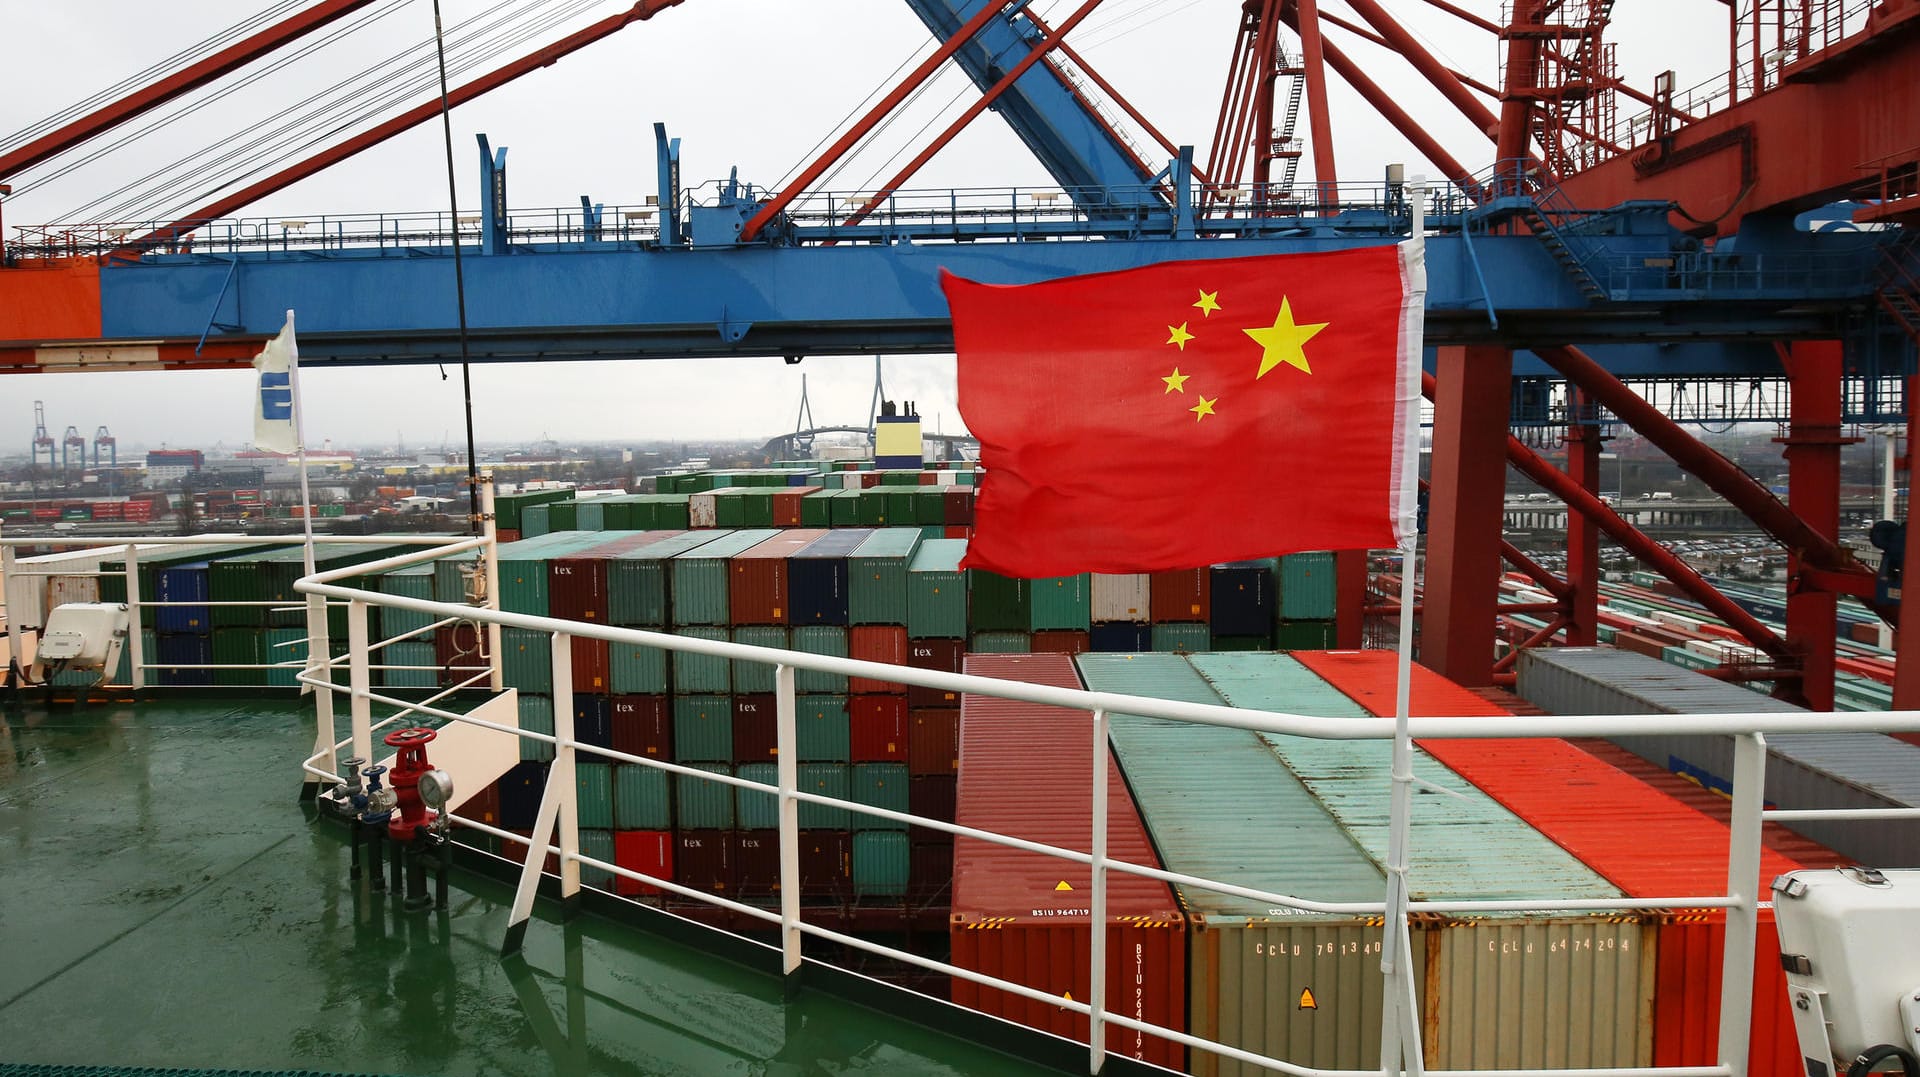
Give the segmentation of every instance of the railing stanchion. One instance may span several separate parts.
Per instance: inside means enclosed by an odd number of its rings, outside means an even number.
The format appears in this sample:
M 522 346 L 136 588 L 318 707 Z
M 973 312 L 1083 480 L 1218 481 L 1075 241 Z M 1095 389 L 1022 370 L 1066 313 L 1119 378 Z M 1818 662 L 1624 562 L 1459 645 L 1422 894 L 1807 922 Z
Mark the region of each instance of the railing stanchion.
M 370 763 L 375 760 L 371 737 L 370 662 L 368 648 L 369 639 L 367 602 L 354 600 L 348 603 L 348 625 L 350 718 L 353 755 Z
M 1097 709 L 1093 714 L 1093 730 L 1091 818 L 1090 944 L 1088 1004 L 1090 1008 L 1089 1043 L 1089 1073 L 1099 1074 L 1106 1058 L 1105 1032 L 1107 967 L 1107 885 L 1109 761 L 1108 713 Z
M 127 544 L 124 559 L 125 586 L 129 617 L 128 641 L 126 645 L 129 657 L 130 687 L 137 692 L 145 688 L 145 660 L 143 636 L 145 610 L 139 585 L 138 548 L 135 544 Z M 329 770 L 333 768 L 329 757 Z
M 1719 1061 L 1737 1077 L 1745 1077 L 1748 1070 L 1757 915 L 1766 756 L 1766 741 L 1760 733 L 1735 735 L 1728 877 L 1728 893 L 1737 902 L 1728 908 L 1720 998 Z
M 484 577 L 486 593 L 486 608 L 493 611 L 500 610 L 498 559 L 498 544 L 495 520 L 495 496 L 492 474 L 488 471 L 480 474 L 480 506 L 483 518 L 483 536 L 487 542 L 483 549 Z M 502 639 L 502 626 L 495 622 L 489 622 L 486 626 L 490 669 L 490 689 L 496 693 L 504 690 Z
M 556 741 L 555 758 L 550 769 L 550 788 L 560 790 L 561 808 L 558 817 L 559 831 L 561 892 L 563 915 L 569 918 L 578 912 L 580 879 L 577 797 L 574 792 L 577 788 L 572 657 L 572 635 L 557 631 L 552 637 L 551 658 L 552 693 Z M 543 846 L 535 852 L 544 860 Z
M 800 890 L 798 804 L 793 795 L 797 785 L 797 752 L 795 670 L 791 665 L 780 664 L 775 666 L 776 688 L 776 765 L 778 786 L 779 870 L 780 911 L 782 934 L 782 970 L 790 991 L 798 985 L 797 975 L 801 966 L 802 934 L 800 927 Z

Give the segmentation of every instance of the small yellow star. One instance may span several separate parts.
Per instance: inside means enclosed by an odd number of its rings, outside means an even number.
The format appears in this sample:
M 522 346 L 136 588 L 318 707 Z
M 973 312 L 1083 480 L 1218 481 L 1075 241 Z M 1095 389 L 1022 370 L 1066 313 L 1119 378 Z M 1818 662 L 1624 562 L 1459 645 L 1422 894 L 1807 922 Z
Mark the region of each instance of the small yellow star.
M 1187 323 L 1183 322 L 1178 327 L 1168 326 L 1170 337 L 1165 343 L 1177 345 L 1183 352 L 1186 341 L 1194 339 L 1194 335 L 1187 331 Z
M 1199 291 L 1200 299 L 1191 306 L 1203 310 L 1203 315 L 1208 316 L 1213 312 L 1221 309 L 1217 301 L 1218 291 L 1211 292 Z
M 1162 378 L 1167 386 L 1166 393 L 1177 391 L 1184 392 L 1184 383 L 1191 375 L 1182 375 L 1176 366 L 1172 375 Z
M 1284 362 L 1306 373 L 1311 373 L 1303 346 L 1331 323 L 1297 324 L 1294 320 L 1288 299 L 1283 297 L 1282 307 L 1271 327 L 1246 329 L 1242 331 L 1263 347 L 1264 351 L 1256 378 L 1262 377 L 1274 367 Z
M 1210 399 L 1201 397 L 1200 402 L 1189 410 L 1196 414 L 1196 423 L 1207 416 L 1215 414 L 1213 405 L 1217 402 L 1218 397 Z

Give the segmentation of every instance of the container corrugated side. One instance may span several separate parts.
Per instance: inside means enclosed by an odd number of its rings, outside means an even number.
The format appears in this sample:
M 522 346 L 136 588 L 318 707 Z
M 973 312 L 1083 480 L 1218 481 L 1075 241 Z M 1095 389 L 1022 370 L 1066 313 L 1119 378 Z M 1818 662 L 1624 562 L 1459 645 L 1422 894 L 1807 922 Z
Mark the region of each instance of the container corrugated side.
M 1283 619 L 1308 620 L 1323 620 L 1335 617 L 1337 586 L 1334 554 L 1327 552 L 1289 554 L 1281 559 L 1281 577 L 1279 585 L 1280 614 Z
M 922 541 L 909 564 L 907 573 L 908 603 L 907 628 L 910 636 L 917 639 L 962 639 L 967 633 L 968 599 L 965 575 L 959 566 L 968 545 L 963 539 L 934 539 Z
M 1036 579 L 1030 583 L 1029 629 L 1033 631 L 1056 630 L 1071 630 L 1086 631 L 1090 624 L 1090 575 L 1084 574 Z
M 774 530 L 744 530 L 734 532 L 676 556 L 670 562 L 670 615 L 674 625 L 727 625 L 730 619 L 729 584 L 732 558 L 776 535 Z
M 1251 732 L 1115 713 L 1109 740 L 1166 870 L 1320 901 L 1377 901 L 1385 897 L 1385 875 L 1300 783 Z M 1382 933 L 1377 917 L 1301 914 L 1198 887 L 1175 887 L 1189 922 L 1188 1031 L 1228 1045 L 1317 1068 L 1372 1069 L 1378 1067 L 1383 981 L 1378 968 Z M 1221 699 L 1183 659 L 1172 654 L 1084 654 L 1074 659 L 1089 689 L 1218 705 Z M 1194 1050 L 1190 1071 L 1203 1077 L 1266 1077 L 1271 1071 Z M 1301 992 L 1311 990 L 1320 1009 L 1301 1009 Z M 1414 946 L 1415 963 L 1424 968 L 1425 946 Z
M 736 625 L 787 625 L 790 621 L 790 578 L 788 558 L 827 535 L 823 530 L 792 529 L 780 532 L 731 558 L 729 588 L 729 623 Z
M 906 625 L 908 620 L 907 566 L 922 539 L 918 528 L 890 527 L 877 530 L 848 559 L 849 583 L 849 625 L 878 624 Z
M 1652 658 L 1609 647 L 1526 649 L 1518 662 L 1519 695 L 1552 714 L 1598 714 L 1800 712 L 1797 707 Z M 1920 807 L 1920 747 L 1878 733 L 1769 735 L 1766 799 L 1784 809 Z M 1862 862 L 1890 866 L 1920 866 L 1920 820 L 1880 820 L 1829 822 L 1790 820 L 1792 830 Z M 1724 794 L 1731 788 L 1732 740 L 1724 736 L 1646 735 L 1613 739 L 1615 743 L 1638 756 Z
M 619 554 L 608 563 L 608 614 L 610 624 L 629 627 L 663 627 L 669 623 L 668 563 L 675 557 L 726 536 L 728 532 L 682 532 Z
M 1090 584 L 1090 618 L 1092 622 L 1147 622 L 1151 615 L 1150 575 L 1144 574 L 1113 575 L 1109 574 L 1093 574 Z
M 1421 740 L 1420 747 L 1635 898 L 1717 894 L 1725 889 L 1729 827 L 1560 739 Z M 1717 1063 L 1717 1020 L 1725 930 L 1724 913 L 1700 911 L 1662 915 L 1656 948 L 1652 1064 L 1658 1066 L 1709 1066 Z M 1755 1077 L 1800 1077 L 1805 1072 L 1798 1056 L 1771 909 L 1764 909 L 1755 959 L 1750 1071 Z M 1326 652 L 1297 656 L 1302 663 L 1376 715 L 1393 714 L 1397 664 L 1391 651 Z M 1509 713 L 1416 664 L 1412 669 L 1411 712 L 1444 717 Z M 1756 883 L 1763 894 L 1773 877 L 1810 865 L 1765 848 Z M 1659 855 L 1648 855 L 1648 842 L 1658 842 Z
M 1656 928 L 1647 914 L 1624 909 L 1607 913 L 1509 913 L 1444 919 L 1426 924 L 1429 1056 L 1443 1069 L 1481 1066 L 1612 1067 L 1646 1066 L 1651 1060 Z M 1621 890 L 1468 782 L 1416 749 L 1414 767 L 1420 779 L 1453 795 L 1422 797 L 1411 818 L 1409 893 L 1415 900 L 1618 899 Z M 1377 864 L 1387 863 L 1392 743 L 1380 740 L 1333 740 L 1264 734 L 1262 738 Z M 1369 712 L 1286 654 L 1199 654 L 1188 659 L 1223 699 L 1236 706 L 1326 717 L 1366 717 Z M 1550 1015 L 1539 1001 L 1550 996 L 1569 1000 L 1565 1015 Z M 1540 985 L 1534 992 L 1512 990 L 1519 981 Z
M 848 618 L 848 556 L 872 534 L 865 529 L 841 529 L 828 532 L 789 558 L 789 597 L 791 609 L 788 623 L 796 626 L 807 625 L 846 626 Z
M 1047 993 L 1085 999 L 1090 988 L 1087 893 L 1091 874 L 1086 866 L 962 837 L 955 840 L 951 938 L 954 964 L 1025 984 Z M 1085 777 L 1093 766 L 1089 715 L 1083 712 L 970 694 L 962 698 L 957 823 L 1084 851 L 1091 842 L 1091 800 Z M 1185 957 L 1184 917 L 1165 883 L 1109 871 L 1107 938 L 1109 958 L 1106 989 L 1109 1007 L 1129 1017 L 1184 1031 Z M 1084 1042 L 1090 1033 L 1085 1017 L 955 979 L 955 1002 Z M 1109 854 L 1116 859 L 1153 867 L 1161 866 L 1118 768 L 1111 770 L 1109 786 Z M 1079 687 L 1071 659 L 1057 655 L 968 657 L 966 673 L 1065 687 Z M 1185 1049 L 1135 1031 L 1112 1028 L 1106 1041 L 1110 1052 L 1181 1069 Z

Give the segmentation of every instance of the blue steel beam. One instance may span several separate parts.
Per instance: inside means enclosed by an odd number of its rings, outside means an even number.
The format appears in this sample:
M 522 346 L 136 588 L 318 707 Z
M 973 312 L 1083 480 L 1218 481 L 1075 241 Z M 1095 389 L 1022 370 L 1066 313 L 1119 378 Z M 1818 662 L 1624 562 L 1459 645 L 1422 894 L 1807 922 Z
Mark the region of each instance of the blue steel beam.
M 1146 186 L 1152 178 L 1129 146 L 1117 139 L 1109 125 L 1088 107 L 1050 62 L 1043 61 L 1026 72 L 995 102 L 995 108 L 1052 177 L 1084 208 L 1102 213 L 1168 212 L 1166 199 Z M 1021 13 L 992 20 L 955 54 L 954 61 L 983 93 L 1042 41 L 1040 32 Z M 1004 4 L 1006 0 L 906 0 L 939 42 L 949 40 L 984 4 Z

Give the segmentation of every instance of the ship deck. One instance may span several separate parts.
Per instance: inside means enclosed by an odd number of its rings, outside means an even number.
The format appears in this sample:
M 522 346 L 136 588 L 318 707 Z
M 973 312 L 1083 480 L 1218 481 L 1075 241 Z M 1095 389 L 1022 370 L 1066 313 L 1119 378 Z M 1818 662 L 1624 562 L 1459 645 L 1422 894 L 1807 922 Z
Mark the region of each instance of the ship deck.
M 346 832 L 301 810 L 292 766 L 311 742 L 310 712 L 296 701 L 238 698 L 0 705 L 0 1063 L 447 1074 L 807 1074 L 869 1069 L 890 1074 L 1038 1074 L 1052 1071 L 809 987 L 788 1000 L 775 977 L 590 912 L 565 923 L 542 901 L 520 957 L 501 959 L 510 888 L 472 872 L 455 871 L 449 911 L 407 915 L 394 900 L 349 886 Z

